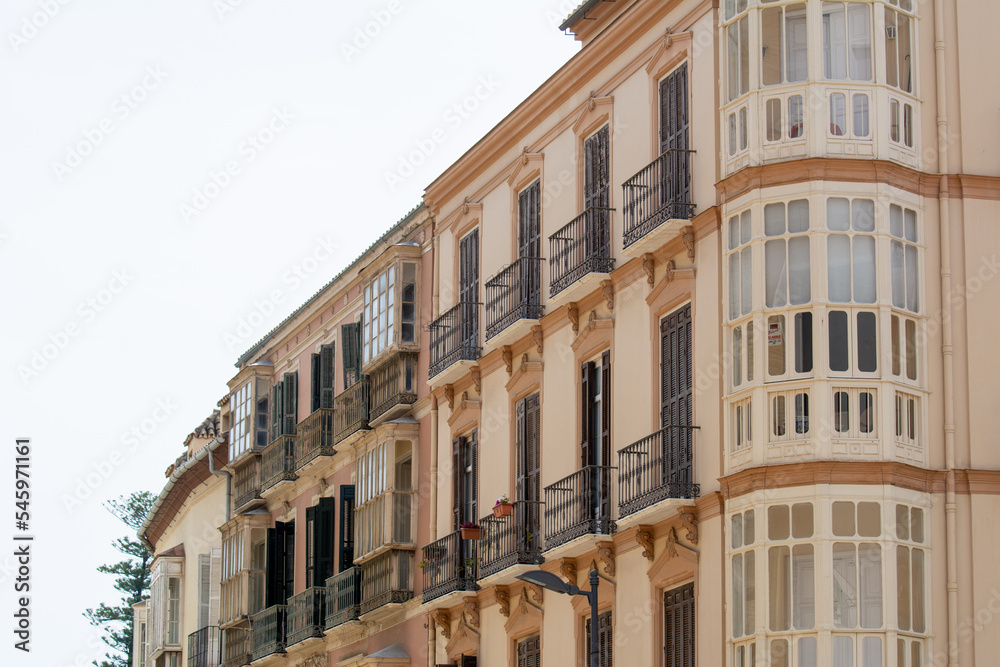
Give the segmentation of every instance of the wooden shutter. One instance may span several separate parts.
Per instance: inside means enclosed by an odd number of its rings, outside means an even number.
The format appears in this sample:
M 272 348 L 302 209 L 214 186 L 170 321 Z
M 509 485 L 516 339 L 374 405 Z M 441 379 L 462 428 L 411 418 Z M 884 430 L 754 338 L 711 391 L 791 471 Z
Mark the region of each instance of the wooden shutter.
M 524 456 L 525 464 L 523 500 L 529 501 L 521 513 L 523 525 L 518 528 L 522 530 L 527 548 L 533 550 L 540 546 L 540 507 L 538 503 L 541 499 L 540 474 L 540 395 L 536 392 L 525 399 L 525 415 Z
M 272 414 L 271 417 L 271 441 L 275 440 L 281 435 L 284 421 L 284 411 L 283 404 L 284 395 L 283 382 L 279 381 L 272 386 L 271 409 Z
M 590 383 L 590 377 L 592 370 L 592 364 L 588 362 L 581 365 L 581 468 L 591 465 L 593 459 L 591 449 L 591 433 L 593 398 Z
M 199 554 L 198 561 L 198 629 L 206 627 L 210 624 L 211 571 L 211 556 L 208 554 Z
M 603 465 L 610 466 L 612 449 L 611 442 L 611 381 L 610 350 L 605 350 L 602 355 L 601 362 L 602 384 L 601 393 L 602 427 L 601 440 Z
M 314 562 L 315 574 L 313 580 L 313 586 L 324 586 L 327 579 L 335 573 L 334 565 L 336 538 L 336 524 L 335 519 L 336 499 L 331 497 L 321 497 L 315 507 L 314 540 Z
M 664 592 L 664 628 L 663 667 L 695 667 L 695 604 L 693 583 Z
M 293 372 L 284 374 L 283 379 L 285 396 L 284 399 L 284 410 L 285 420 L 282 435 L 289 435 L 295 433 L 297 422 L 298 372 Z
M 310 394 L 310 414 L 320 408 L 321 386 L 320 379 L 321 369 L 320 371 L 321 364 L 320 353 L 311 353 Z
M 587 139 L 584 146 L 585 159 L 584 208 L 609 207 L 609 129 L 606 124 L 596 133 Z
M 536 181 L 519 194 L 519 215 L 518 238 L 519 258 L 541 258 L 540 223 L 540 181 Z M 519 297 L 521 305 L 538 305 L 541 301 L 540 262 L 521 263 L 521 271 L 518 277 Z
M 527 499 L 526 473 L 527 469 L 527 446 L 525 414 L 527 400 L 523 399 L 516 404 L 515 417 L 516 475 L 515 500 L 522 500 Z
M 517 647 L 517 667 L 540 667 L 541 663 L 540 656 L 540 635 L 535 635 L 518 642 Z
M 469 437 L 469 455 L 471 459 L 472 493 L 470 498 L 466 499 L 467 505 L 471 506 L 471 516 L 467 519 L 478 523 L 478 430 L 474 428 Z
M 275 528 L 268 528 L 266 532 L 265 603 L 265 608 L 282 603 L 284 598 L 283 594 L 284 572 L 283 547 L 283 535 L 279 536 L 278 523 Z
M 453 438 L 453 492 L 452 496 L 453 504 L 453 530 L 458 530 L 462 522 L 461 515 L 462 489 L 461 480 L 462 482 L 463 460 L 464 438 L 460 437 Z
M 354 554 L 354 525 L 355 491 L 355 485 L 340 485 L 340 492 L 340 554 L 339 559 L 340 563 L 338 571 L 342 571 L 353 566 Z
M 661 154 L 669 150 L 686 151 L 689 147 L 689 122 L 687 93 L 688 85 L 687 67 L 685 62 L 660 82 L 660 150 Z M 685 152 L 679 152 L 668 160 L 668 168 L 665 172 L 664 202 L 690 202 L 689 155 Z
M 661 426 L 675 425 L 682 426 L 691 425 L 692 416 L 691 307 L 688 305 L 666 316 L 661 323 Z M 662 434 L 663 482 L 688 483 L 692 482 L 692 434 L 689 428 L 666 428 Z
M 598 615 L 598 666 L 603 667 L 613 667 L 613 645 L 614 641 L 611 610 Z M 591 628 L 590 617 L 584 619 L 585 631 L 585 654 L 583 658 L 583 664 L 589 665 L 591 645 Z
M 465 656 L 461 656 L 460 667 L 477 667 L 477 656 Z
M 306 561 L 306 580 L 305 587 L 309 588 L 317 584 L 315 564 L 316 566 L 316 506 L 306 508 L 306 526 L 305 535 L 306 541 L 305 545 Z
M 218 625 L 220 620 L 221 610 L 221 586 L 222 564 L 222 547 L 213 547 L 210 554 L 211 560 L 210 588 L 209 603 L 209 625 Z
M 319 355 L 320 362 L 319 367 L 320 386 L 318 408 L 330 409 L 334 408 L 335 386 L 335 344 L 322 345 Z
M 343 324 L 341 328 L 341 336 L 342 360 L 344 379 L 344 389 L 346 390 L 360 379 L 361 369 L 361 322 Z
M 280 525 L 282 534 L 282 543 L 284 566 L 284 575 L 282 584 L 283 600 L 278 604 L 283 604 L 287 603 L 287 599 L 293 595 L 294 591 L 294 566 L 295 562 L 294 555 L 295 551 L 294 536 L 294 521 L 281 524 L 276 524 L 276 526 Z
M 460 240 L 459 261 L 459 301 L 466 303 L 474 303 L 478 301 L 479 271 L 479 236 L 478 229 L 474 229 Z

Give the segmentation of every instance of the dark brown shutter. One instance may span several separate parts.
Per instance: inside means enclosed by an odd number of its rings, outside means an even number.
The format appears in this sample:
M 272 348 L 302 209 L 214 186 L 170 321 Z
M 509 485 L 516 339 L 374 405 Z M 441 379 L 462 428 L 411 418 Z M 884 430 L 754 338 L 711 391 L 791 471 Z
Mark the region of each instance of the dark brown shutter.
M 666 316 L 661 323 L 661 426 L 690 426 L 692 418 L 691 306 L 688 305 Z M 692 439 L 691 428 L 666 428 L 662 433 L 663 482 L 688 483 L 692 482 Z
M 285 417 L 282 435 L 289 435 L 295 432 L 297 422 L 298 372 L 285 373 L 283 377 L 284 391 L 284 417 Z
M 324 586 L 327 579 L 335 573 L 334 564 L 334 559 L 336 540 L 336 524 L 335 519 L 336 499 L 331 497 L 324 497 L 319 499 L 314 509 L 314 536 L 313 540 L 314 554 L 314 569 L 313 586 Z
M 276 439 L 281 435 L 284 422 L 284 385 L 281 380 L 272 386 L 272 390 L 271 409 L 272 413 L 271 420 L 271 428 L 272 432 L 271 437 L 272 441 Z
M 340 563 L 338 571 L 342 571 L 353 566 L 354 556 L 354 525 L 355 491 L 355 485 L 340 485 L 341 508 L 340 519 Z
M 590 384 L 590 377 L 592 364 L 588 362 L 582 365 L 581 372 L 581 468 L 591 465 L 592 460 L 591 445 L 591 437 L 592 411 L 593 401 Z
M 660 154 L 672 149 L 679 151 L 670 158 L 664 174 L 666 179 L 663 196 L 663 202 L 690 202 L 689 156 L 685 151 L 689 148 L 688 136 L 689 124 L 687 92 L 688 86 L 687 67 L 685 62 L 660 82 Z
M 695 602 L 692 583 L 664 592 L 664 645 L 663 650 L 664 658 L 663 667 L 695 667 Z
M 453 529 L 458 530 L 462 522 L 461 515 L 462 491 L 462 474 L 464 469 L 463 460 L 464 438 L 460 437 L 453 438 L 453 509 Z
M 519 214 L 518 237 L 519 258 L 541 258 L 540 223 L 540 181 L 536 181 L 519 194 Z M 541 303 L 540 261 L 521 263 L 520 274 L 517 278 L 520 303 L 526 305 L 536 305 Z
M 460 240 L 459 261 L 460 265 L 459 272 L 459 302 L 473 303 L 478 301 L 479 272 L 479 229 L 475 229 Z
M 587 139 L 585 143 L 585 165 L 584 208 L 609 207 L 609 129 L 606 124 L 596 133 Z
M 516 405 L 515 429 L 516 463 L 516 477 L 515 500 L 522 500 L 527 498 L 526 473 L 528 465 L 527 458 L 527 451 L 526 424 L 525 419 L 526 399 L 522 399 Z
M 266 532 L 265 595 L 265 608 L 278 604 L 282 596 L 283 572 L 284 567 L 281 549 L 279 547 L 279 538 L 277 528 L 268 528 Z
M 606 350 L 602 355 L 601 361 L 602 387 L 601 393 L 602 427 L 601 440 L 603 465 L 610 466 L 612 449 L 611 442 L 611 381 L 610 350 Z
M 598 666 L 603 667 L 613 667 L 613 645 L 614 641 L 611 610 L 598 615 Z M 591 628 L 590 617 L 584 619 L 585 633 L 585 654 L 582 663 L 589 665 L 591 645 Z
M 362 322 L 346 323 L 341 326 L 341 338 L 342 360 L 344 379 L 344 389 L 346 390 L 360 379 L 361 365 L 361 346 L 362 342 L 361 331 Z
M 467 499 L 467 503 L 472 506 L 471 515 L 468 520 L 478 522 L 478 480 L 478 430 L 474 428 L 469 437 L 469 455 L 471 459 L 472 493 L 472 497 Z
M 317 407 L 322 408 L 331 409 L 334 407 L 335 385 L 335 344 L 322 345 L 319 356 L 320 360 L 319 369 L 320 385 L 319 402 Z
M 321 372 L 320 368 L 321 364 L 320 354 L 312 353 L 310 361 L 311 370 L 310 377 L 310 414 L 315 411 L 320 407 L 321 386 L 320 377 Z
M 540 636 L 535 635 L 518 642 L 517 647 L 517 667 L 540 667 L 541 663 L 540 656 Z

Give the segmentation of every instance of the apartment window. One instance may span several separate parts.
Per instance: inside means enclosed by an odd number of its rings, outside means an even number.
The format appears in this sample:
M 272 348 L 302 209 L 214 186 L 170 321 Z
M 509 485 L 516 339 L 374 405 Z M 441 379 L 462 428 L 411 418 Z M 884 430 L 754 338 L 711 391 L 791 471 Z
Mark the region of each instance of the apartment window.
M 918 420 L 919 396 L 897 391 L 895 397 L 895 436 L 898 443 L 910 446 L 919 446 L 918 429 Z
M 398 343 L 414 343 L 416 339 L 416 278 L 417 266 L 415 262 L 398 262 L 391 265 L 364 284 L 363 337 L 362 359 L 364 364 L 368 364 L 391 346 Z
M 454 529 L 458 530 L 464 521 L 478 522 L 478 430 L 474 428 L 469 434 L 455 438 L 453 442 L 453 519 Z
M 178 577 L 168 577 L 167 582 L 166 613 L 167 645 L 176 645 L 180 643 L 180 633 L 181 611 L 180 605 L 181 585 L 181 579 Z
M 812 311 L 796 312 L 790 316 L 792 325 L 790 331 L 784 314 L 767 316 L 768 375 L 773 377 L 786 375 L 789 367 L 793 368 L 795 373 L 810 373 L 813 368 L 813 322 Z M 793 357 L 790 365 L 787 358 L 790 353 Z
M 386 489 L 386 463 L 387 445 L 383 443 L 364 454 L 357 460 L 357 491 L 358 497 L 357 501 L 359 505 L 363 504 L 383 493 Z
M 767 308 L 806 304 L 811 300 L 809 236 L 803 234 L 809 230 L 809 200 L 801 199 L 783 203 L 774 203 L 764 206 L 764 225 L 766 237 L 782 237 L 765 241 L 765 304 Z
M 914 147 L 913 136 L 913 107 L 911 104 L 902 102 L 894 98 L 890 98 L 890 130 L 889 134 L 890 140 L 894 143 L 900 144 L 910 148 Z
M 740 214 L 732 216 L 728 221 L 729 233 L 729 298 L 730 304 L 729 315 L 731 320 L 750 313 L 753 307 L 752 299 L 753 287 L 753 267 L 752 248 L 749 244 L 752 238 L 752 212 L 748 209 Z
M 915 381 L 917 377 L 916 332 L 916 322 L 913 318 L 899 316 L 894 314 L 891 318 L 892 375 L 899 377 L 904 377 L 908 380 Z
M 611 610 L 598 614 L 598 667 L 613 667 L 613 653 L 614 639 Z M 585 633 L 585 647 L 584 658 L 588 665 L 592 645 L 591 624 L 590 617 L 584 619 Z
M 287 599 L 292 596 L 294 591 L 295 537 L 295 527 L 294 522 L 276 522 L 274 528 L 268 528 L 266 532 L 266 574 L 265 608 L 286 604 Z
M 334 372 L 335 347 L 333 344 L 321 345 L 320 352 L 311 354 L 311 399 L 310 412 L 314 412 L 319 408 L 330 409 L 334 408 L 335 377 Z
M 779 392 L 773 392 L 769 393 L 770 409 L 770 441 L 774 442 L 783 440 L 800 439 L 808 436 L 810 427 L 810 397 L 807 389 L 796 389 Z
M 733 451 L 739 451 L 751 447 L 753 443 L 752 424 L 752 398 L 746 398 L 736 403 L 731 407 L 733 419 Z
M 695 667 L 695 607 L 694 584 L 690 583 L 664 592 L 664 618 L 663 636 L 666 640 L 664 644 L 664 658 L 662 663 L 664 667 Z
M 754 378 L 754 361 L 756 329 L 752 320 L 743 325 L 735 326 L 732 330 L 732 367 L 733 387 L 739 387 L 743 382 L 744 372 L 747 382 L 752 382 Z
M 830 121 L 830 135 L 840 137 L 869 138 L 869 99 L 867 94 L 861 93 L 850 94 L 841 92 L 830 93 L 829 101 Z
M 231 423 L 230 438 L 232 459 L 253 448 L 261 449 L 269 443 L 269 398 L 267 388 L 267 381 L 262 378 L 256 378 L 244 384 L 230 395 L 230 415 Z
M 138 667 L 146 667 L 147 661 L 147 623 L 141 623 L 139 627 L 139 645 L 138 650 L 139 656 Z
M 317 586 L 324 586 L 327 579 L 335 573 L 334 564 L 334 553 L 336 541 L 336 528 L 335 517 L 336 499 L 328 497 L 319 498 L 317 505 L 306 509 L 306 588 Z
M 890 234 L 893 238 L 891 244 L 892 303 L 894 307 L 907 310 L 915 313 L 919 311 L 919 278 L 917 238 L 917 220 L 916 211 L 892 203 L 889 208 Z
M 727 79 L 728 101 L 733 100 L 749 91 L 750 66 L 749 23 L 748 17 L 745 13 L 747 8 L 747 0 L 733 0 L 732 2 L 726 1 L 726 18 L 727 22 L 738 14 L 744 14 L 739 18 L 729 23 L 726 28 Z
M 284 435 L 292 435 L 296 434 L 297 419 L 298 371 L 284 374 L 282 380 L 272 386 L 271 406 L 272 410 L 272 441 Z
M 761 42 L 762 82 L 764 86 L 805 81 L 807 76 L 807 50 L 806 7 L 804 2 L 766 9 L 761 14 Z
M 829 80 L 841 80 L 868 81 L 872 79 L 871 19 L 869 4 L 857 2 L 824 2 L 822 7 L 823 19 L 823 31 L 824 77 Z
M 354 525 L 355 491 L 355 485 L 340 485 L 340 491 L 339 554 L 339 562 L 338 573 L 353 566 L 354 556 Z
M 533 635 L 517 642 L 516 648 L 517 658 L 517 667 L 540 667 L 541 663 L 540 650 L 540 635 Z
M 780 141 L 784 138 L 795 139 L 804 137 L 803 99 L 801 95 L 789 95 L 786 100 L 777 97 L 768 99 L 765 106 L 765 137 L 768 142 Z M 787 116 L 783 119 L 782 108 L 787 105 Z
M 875 426 L 875 397 L 876 393 L 874 389 L 850 387 L 834 388 L 833 399 L 833 434 L 835 438 L 865 439 L 873 439 L 877 437 Z
M 829 300 L 836 303 L 857 303 L 870 304 L 875 303 L 877 292 L 876 278 L 874 201 L 869 199 L 852 199 L 832 197 L 827 200 L 827 227 L 832 233 L 827 237 L 828 291 Z
M 734 639 L 746 636 L 751 637 L 756 633 L 756 594 L 755 590 L 756 576 L 756 553 L 752 548 L 755 542 L 756 524 L 755 513 L 753 509 L 733 515 L 731 519 L 731 535 L 732 549 L 741 551 L 732 556 L 731 566 L 732 576 L 732 635 Z M 737 660 L 737 664 L 743 664 L 743 660 Z M 743 651 L 736 650 L 738 654 L 747 652 Z
M 344 390 L 348 389 L 361 379 L 362 339 L 361 322 L 354 322 L 341 325 L 341 343 Z
M 887 6 L 883 9 L 885 13 L 885 39 L 886 69 L 885 78 L 887 84 L 909 93 L 913 93 L 913 49 L 912 18 L 906 13 Z M 907 11 L 911 9 L 909 0 L 903 3 L 895 2 L 891 3 Z
M 877 346 L 878 330 L 876 313 L 868 311 L 853 311 L 831 310 L 828 314 L 829 358 L 831 371 L 842 372 L 856 371 L 869 373 L 877 371 Z
M 748 123 L 747 108 L 745 105 L 736 110 L 728 114 L 729 134 L 729 155 L 731 156 L 748 148 Z
M 585 363 L 581 369 L 582 405 L 582 455 L 581 466 L 611 466 L 610 391 L 611 376 L 610 365 L 610 351 L 604 351 L 599 358 Z

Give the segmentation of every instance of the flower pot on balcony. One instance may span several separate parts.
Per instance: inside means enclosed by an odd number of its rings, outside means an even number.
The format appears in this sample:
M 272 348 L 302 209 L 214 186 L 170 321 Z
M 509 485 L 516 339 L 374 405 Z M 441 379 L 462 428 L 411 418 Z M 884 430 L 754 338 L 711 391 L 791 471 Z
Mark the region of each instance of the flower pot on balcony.
M 493 508 L 493 513 L 496 518 L 500 518 L 509 517 L 512 513 L 512 504 L 508 503 L 498 503 Z
M 480 527 L 470 528 L 466 528 L 462 527 L 461 530 L 461 536 L 463 540 L 481 540 L 483 535 L 483 529 Z

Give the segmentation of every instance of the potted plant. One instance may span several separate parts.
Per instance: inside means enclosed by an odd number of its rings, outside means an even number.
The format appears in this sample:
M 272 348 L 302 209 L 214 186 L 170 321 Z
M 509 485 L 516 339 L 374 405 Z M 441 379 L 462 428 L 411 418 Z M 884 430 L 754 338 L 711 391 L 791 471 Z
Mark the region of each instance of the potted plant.
M 512 513 L 512 506 L 506 494 L 503 494 L 496 502 L 493 508 L 493 513 L 496 518 L 502 518 L 510 516 Z
M 467 521 L 462 523 L 460 527 L 461 533 L 461 538 L 464 540 L 478 540 L 482 539 L 483 531 L 482 527 L 474 522 L 470 521 Z

